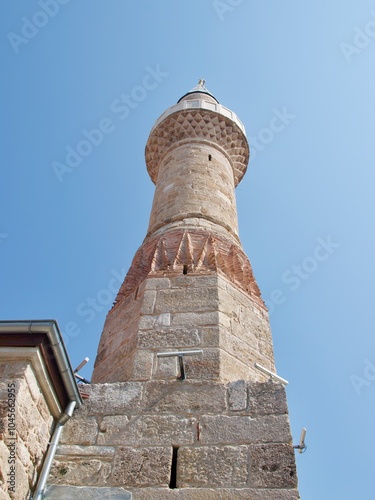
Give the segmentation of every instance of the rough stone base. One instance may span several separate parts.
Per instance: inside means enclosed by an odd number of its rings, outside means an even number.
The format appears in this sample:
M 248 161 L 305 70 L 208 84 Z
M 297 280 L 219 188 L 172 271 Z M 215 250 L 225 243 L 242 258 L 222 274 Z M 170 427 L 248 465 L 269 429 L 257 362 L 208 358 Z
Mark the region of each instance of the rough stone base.
M 97 491 L 123 495 L 130 491 L 135 499 L 220 499 L 245 498 L 257 500 L 298 500 L 295 460 L 291 439 L 284 387 L 278 384 L 240 381 L 226 384 L 209 381 L 171 381 L 130 382 L 107 384 L 95 384 L 83 387 L 88 396 L 83 407 L 75 412 L 72 419 L 65 425 L 49 481 L 62 487 L 85 486 L 79 493 L 94 498 Z M 62 489 L 51 489 L 51 494 L 57 495 Z M 65 498 L 87 498 L 68 494 Z M 63 494 L 49 498 L 64 498 Z

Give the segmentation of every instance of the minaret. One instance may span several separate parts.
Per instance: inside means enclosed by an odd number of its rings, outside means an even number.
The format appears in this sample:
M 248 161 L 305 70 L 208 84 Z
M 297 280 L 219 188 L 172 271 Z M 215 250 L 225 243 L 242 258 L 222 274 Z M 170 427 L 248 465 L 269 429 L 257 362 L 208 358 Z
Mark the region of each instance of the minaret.
M 249 148 L 243 125 L 234 113 L 219 103 L 201 82 L 158 118 L 150 134 L 146 148 L 147 169 L 156 187 L 147 234 L 133 261 L 105 323 L 98 351 L 91 385 L 82 386 L 83 405 L 65 425 L 49 481 L 47 499 L 62 500 L 69 498 L 108 498 L 140 500 L 226 500 L 239 499 L 262 500 L 298 500 L 296 468 L 283 380 L 271 378 L 256 367 L 255 363 L 275 373 L 272 341 L 267 312 L 239 238 L 234 189 L 244 175 L 249 157 Z
M 111 382 L 131 380 L 148 380 L 166 375 L 173 377 L 177 375 L 171 367 L 171 360 L 162 360 L 156 356 L 161 351 L 195 349 L 203 350 L 202 356 L 185 357 L 186 372 L 189 379 L 208 379 L 226 382 L 240 379 L 249 380 L 265 380 L 265 376 L 253 367 L 256 362 L 274 371 L 272 342 L 267 313 L 249 263 L 239 239 L 235 194 L 234 190 L 246 172 L 249 156 L 249 148 L 243 125 L 234 113 L 219 103 L 201 82 L 186 94 L 157 120 L 150 134 L 146 148 L 146 161 L 149 174 L 156 187 L 147 235 L 136 255 L 105 324 L 98 351 L 93 377 L 93 382 Z

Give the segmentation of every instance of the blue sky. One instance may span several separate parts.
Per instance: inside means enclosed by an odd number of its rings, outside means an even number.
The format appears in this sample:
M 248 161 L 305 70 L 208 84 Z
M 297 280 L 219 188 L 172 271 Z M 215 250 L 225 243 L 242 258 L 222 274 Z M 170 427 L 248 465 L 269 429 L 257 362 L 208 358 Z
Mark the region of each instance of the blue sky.
M 221 103 L 235 111 L 246 127 L 253 155 L 246 176 L 236 190 L 241 239 L 270 312 L 278 374 L 290 381 L 287 391 L 294 442 L 298 442 L 301 426 L 307 426 L 307 453 L 296 456 L 302 500 L 373 499 L 375 434 L 373 430 L 375 385 L 374 302 L 374 159 L 375 5 L 369 0 L 296 1 L 214 0 L 108 1 L 92 0 L 68 1 L 27 0 L 2 4 L 0 26 L 2 136 L 0 198 L 0 319 L 58 319 L 74 367 L 87 355 L 91 360 L 81 374 L 90 377 L 103 322 L 118 287 L 146 233 L 154 188 L 144 165 L 144 146 L 155 119 L 201 79 Z M 82 159 L 67 156 L 87 135 L 97 144 L 89 150 L 81 146 Z M 130 94 L 136 97 L 131 106 L 120 108 L 119 101 Z

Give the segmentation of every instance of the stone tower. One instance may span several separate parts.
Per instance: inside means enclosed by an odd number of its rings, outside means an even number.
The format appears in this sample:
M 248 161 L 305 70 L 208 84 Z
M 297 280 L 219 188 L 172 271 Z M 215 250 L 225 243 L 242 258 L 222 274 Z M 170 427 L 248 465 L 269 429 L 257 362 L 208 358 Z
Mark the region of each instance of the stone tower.
M 267 311 L 239 238 L 235 195 L 234 190 L 246 171 L 249 157 L 249 148 L 243 125 L 234 113 L 219 103 L 201 82 L 156 120 L 145 149 L 147 169 L 156 187 L 147 235 L 136 254 L 113 307 L 108 314 L 100 342 L 91 385 L 84 387 L 85 404 L 66 425 L 50 480 L 49 498 L 69 498 L 80 494 L 95 498 L 174 499 L 219 499 L 298 500 L 296 470 L 284 388 L 255 367 L 256 362 L 275 373 L 272 341 Z
M 198 85 L 164 113 L 153 126 L 146 148 L 146 160 L 148 171 L 156 187 L 147 236 L 137 253 L 112 309 L 108 315 L 100 343 L 92 382 L 111 382 L 176 377 L 176 373 L 170 373 L 173 363 L 158 360 L 155 354 L 164 349 L 178 350 L 198 347 L 204 351 L 201 357 L 186 357 L 186 369 L 189 379 L 222 381 L 227 382 L 241 379 L 264 380 L 263 374 L 253 368 L 256 361 L 274 371 L 272 341 L 266 311 L 249 262 L 243 250 L 239 238 L 235 195 L 234 190 L 246 171 L 249 157 L 249 149 L 243 125 L 234 113 L 220 104 L 202 85 Z

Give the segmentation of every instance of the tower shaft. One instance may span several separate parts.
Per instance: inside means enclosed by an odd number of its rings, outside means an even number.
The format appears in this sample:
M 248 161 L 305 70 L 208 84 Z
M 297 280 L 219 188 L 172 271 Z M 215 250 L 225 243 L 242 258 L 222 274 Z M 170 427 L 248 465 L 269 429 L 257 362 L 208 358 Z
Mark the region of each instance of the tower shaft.
M 152 129 L 146 148 L 146 160 L 148 171 L 156 186 L 147 235 L 136 255 L 118 295 L 113 309 L 109 312 L 100 342 L 93 378 L 93 382 L 117 382 L 131 380 L 150 380 L 154 378 L 176 378 L 179 369 L 176 359 L 160 359 L 157 354 L 165 350 L 178 350 L 195 347 L 203 350 L 202 356 L 187 358 L 186 368 L 189 378 L 229 381 L 241 379 L 264 380 L 264 375 L 253 368 L 256 361 L 273 371 L 274 367 L 271 335 L 266 310 L 238 235 L 238 224 L 234 189 L 243 177 L 248 162 L 249 150 L 243 126 L 234 113 L 222 106 L 210 95 L 199 90 L 188 94 L 163 114 Z

